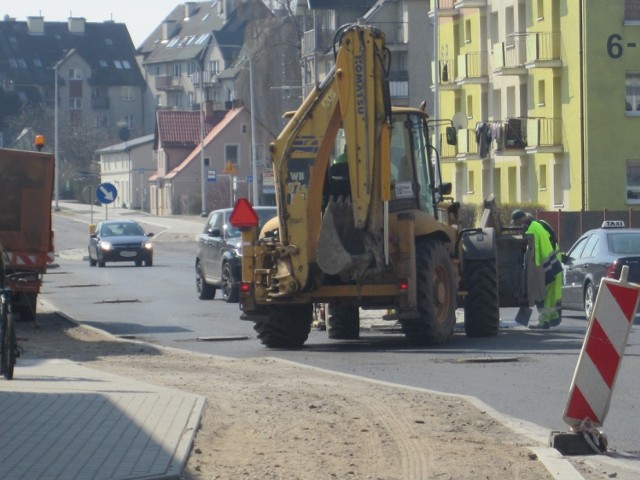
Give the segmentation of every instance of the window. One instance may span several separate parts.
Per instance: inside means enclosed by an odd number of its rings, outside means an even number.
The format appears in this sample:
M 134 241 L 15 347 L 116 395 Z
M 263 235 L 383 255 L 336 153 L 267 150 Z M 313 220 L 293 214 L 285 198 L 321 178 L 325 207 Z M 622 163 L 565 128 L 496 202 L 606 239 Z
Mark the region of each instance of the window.
M 131 67 L 130 63 L 126 60 L 122 60 L 122 64 L 125 69 L 131 69 Z
M 537 106 L 542 108 L 545 104 L 545 81 L 543 80 L 539 80 L 538 83 L 538 99 Z
M 67 77 L 71 80 L 78 80 L 82 79 L 82 72 L 80 69 L 76 68 L 70 68 L 69 71 L 69 77 Z
M 105 60 L 99 60 L 99 65 L 104 68 L 108 67 L 108 62 Z
M 194 105 L 194 92 L 188 92 L 187 95 L 187 106 L 190 107 Z
M 173 77 L 180 77 L 182 72 L 182 65 L 180 64 L 174 64 L 173 67 Z
M 469 19 L 465 20 L 464 39 L 465 44 L 466 43 L 471 43 L 472 39 L 472 34 L 471 21 L 472 20 Z
M 77 110 L 82 109 L 82 98 L 80 97 L 71 97 L 69 100 L 69 109 L 72 110 Z
M 236 165 L 238 164 L 239 156 L 239 146 L 237 145 L 225 145 L 225 163 L 230 162 Z
M 624 20 L 632 22 L 640 22 L 640 0 L 625 0 Z
M 114 60 L 114 64 L 117 70 L 118 69 L 122 69 L 123 67 L 122 62 L 118 60 Z
M 195 63 L 196 62 L 189 62 L 187 65 L 187 73 L 189 76 L 193 75 L 194 71 L 196 70 Z
M 468 171 L 467 194 L 472 194 L 474 193 L 475 183 L 475 178 L 474 171 Z
M 111 38 L 105 38 L 105 44 L 108 45 L 113 45 L 113 42 Z
M 628 204 L 640 204 L 640 160 L 635 161 L 628 161 L 626 167 L 626 196 Z
M 627 73 L 625 81 L 626 92 L 625 113 L 628 114 L 640 114 L 640 73 Z
M 219 61 L 215 60 L 213 60 L 209 62 L 209 70 L 213 73 L 217 75 L 219 72 L 220 71 L 219 66 Z
M 129 128 L 133 128 L 134 124 L 134 119 L 133 115 L 125 115 L 124 119 L 127 127 Z
M 126 101 L 132 101 L 134 100 L 134 96 L 133 87 L 131 86 L 122 86 L 121 89 L 121 100 Z
M 96 122 L 95 124 L 96 128 L 104 128 L 108 126 L 108 120 L 107 116 L 97 116 L 96 118 Z
M 545 165 L 540 165 L 539 168 L 539 190 L 546 190 L 547 188 L 547 166 Z
M 469 119 L 473 118 L 473 96 L 470 95 L 466 97 L 466 110 L 467 118 Z
M 537 19 L 538 21 L 542 21 L 544 18 L 544 0 L 537 0 Z

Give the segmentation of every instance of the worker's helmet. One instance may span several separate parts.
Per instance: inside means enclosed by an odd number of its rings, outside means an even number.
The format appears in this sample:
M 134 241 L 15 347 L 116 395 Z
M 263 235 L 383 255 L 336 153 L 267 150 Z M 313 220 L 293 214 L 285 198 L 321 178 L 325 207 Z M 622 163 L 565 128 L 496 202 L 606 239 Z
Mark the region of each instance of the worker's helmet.
M 523 210 L 519 209 L 517 209 L 513 211 L 511 215 L 511 219 L 514 221 L 518 220 L 526 216 L 526 214 Z

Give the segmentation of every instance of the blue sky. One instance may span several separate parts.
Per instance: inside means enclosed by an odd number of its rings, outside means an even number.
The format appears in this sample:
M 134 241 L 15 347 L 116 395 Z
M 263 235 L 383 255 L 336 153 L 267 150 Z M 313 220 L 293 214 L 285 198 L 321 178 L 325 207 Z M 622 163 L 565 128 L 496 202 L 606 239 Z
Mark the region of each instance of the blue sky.
M 162 20 L 178 5 L 185 3 L 178 0 L 0 0 L 0 19 L 7 15 L 21 21 L 25 21 L 28 16 L 44 16 L 45 21 L 66 21 L 70 14 L 75 17 L 83 17 L 89 22 L 100 22 L 112 19 L 117 22 L 126 24 L 135 47 L 139 46 Z

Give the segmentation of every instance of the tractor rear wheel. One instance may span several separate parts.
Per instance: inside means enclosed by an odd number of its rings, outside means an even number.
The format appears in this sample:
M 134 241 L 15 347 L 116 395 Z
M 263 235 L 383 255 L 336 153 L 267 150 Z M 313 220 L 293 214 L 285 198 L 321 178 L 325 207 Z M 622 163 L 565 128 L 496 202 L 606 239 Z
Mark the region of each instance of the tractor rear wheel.
M 269 306 L 267 316 L 256 321 L 253 329 L 258 333 L 258 337 L 264 345 L 270 348 L 284 348 L 297 349 L 301 348 L 307 339 L 310 331 L 313 318 L 313 304 L 301 304 L 297 305 L 289 305 Z
M 480 337 L 497 336 L 499 328 L 499 306 L 497 268 L 495 258 L 486 260 L 467 260 L 464 264 L 464 280 L 468 293 L 464 303 L 464 323 L 466 335 L 470 337 Z
M 359 324 L 359 310 L 357 306 L 353 306 L 334 304 L 329 304 L 329 318 L 327 323 L 328 337 L 332 339 L 354 340 L 359 338 L 360 325 Z
M 456 295 L 456 280 L 452 260 L 447 249 L 441 240 L 433 239 L 426 239 L 418 242 L 416 246 L 417 298 L 418 318 L 401 320 L 402 330 L 408 340 L 416 344 L 437 344 L 446 343 L 452 335 L 455 323 Z

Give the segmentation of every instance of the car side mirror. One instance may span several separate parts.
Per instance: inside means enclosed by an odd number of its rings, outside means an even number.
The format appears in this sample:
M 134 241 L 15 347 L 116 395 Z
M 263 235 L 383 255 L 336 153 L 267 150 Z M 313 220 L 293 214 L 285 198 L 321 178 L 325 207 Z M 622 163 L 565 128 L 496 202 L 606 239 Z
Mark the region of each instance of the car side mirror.
M 450 195 L 452 191 L 452 183 L 450 182 L 443 182 L 438 188 L 439 193 L 444 196 L 446 195 Z
M 446 140 L 448 145 L 457 145 L 457 131 L 456 127 L 452 126 L 450 126 L 446 128 Z
M 222 235 L 222 233 L 220 229 L 218 228 L 213 228 L 208 230 L 208 235 L 214 237 L 221 237 Z
M 149 232 L 144 235 L 148 237 L 153 237 L 154 235 L 154 233 L 150 232 Z

